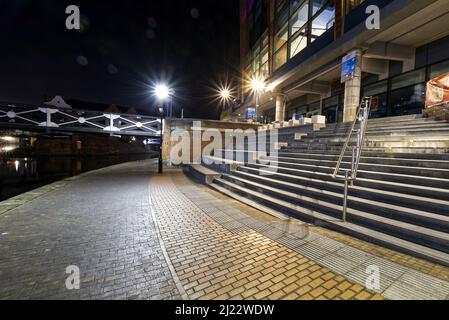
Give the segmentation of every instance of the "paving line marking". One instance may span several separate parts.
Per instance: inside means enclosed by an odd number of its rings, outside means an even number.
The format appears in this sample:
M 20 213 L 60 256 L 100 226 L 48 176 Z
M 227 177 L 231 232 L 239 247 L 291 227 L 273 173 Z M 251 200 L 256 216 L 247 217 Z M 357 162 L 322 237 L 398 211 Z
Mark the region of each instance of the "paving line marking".
M 149 191 L 148 195 L 150 207 L 150 211 L 152 216 L 153 222 L 159 242 L 161 249 L 168 267 L 172 276 L 174 282 L 181 296 L 182 300 L 190 300 L 177 274 L 169 256 L 164 243 L 160 230 L 158 223 L 157 218 L 153 209 L 153 205 L 151 195 L 151 183 L 152 177 L 150 180 L 148 190 Z

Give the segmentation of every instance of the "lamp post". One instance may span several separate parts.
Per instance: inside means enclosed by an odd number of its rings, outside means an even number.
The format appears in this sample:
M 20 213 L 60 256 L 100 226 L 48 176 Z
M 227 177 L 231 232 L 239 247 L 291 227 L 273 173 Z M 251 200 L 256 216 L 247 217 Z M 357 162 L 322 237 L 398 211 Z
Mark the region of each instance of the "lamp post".
M 264 81 L 258 78 L 253 78 L 250 83 L 251 89 L 254 95 L 255 95 L 256 103 L 256 107 L 255 111 L 256 115 L 256 121 L 258 121 L 258 112 L 260 101 L 259 102 L 260 96 L 260 95 L 264 93 L 266 89 L 266 85 Z
M 161 126 L 160 135 L 160 148 L 159 157 L 158 170 L 159 174 L 163 174 L 163 139 L 164 109 L 164 104 L 170 97 L 173 92 L 167 85 L 163 84 L 160 84 L 156 86 L 154 90 L 154 94 L 159 101 L 160 105 L 159 109 L 160 115 L 160 122 Z
M 225 111 L 229 103 L 232 99 L 232 95 L 231 90 L 227 87 L 223 87 L 225 88 L 220 89 L 219 96 L 221 101 L 223 105 L 223 111 Z

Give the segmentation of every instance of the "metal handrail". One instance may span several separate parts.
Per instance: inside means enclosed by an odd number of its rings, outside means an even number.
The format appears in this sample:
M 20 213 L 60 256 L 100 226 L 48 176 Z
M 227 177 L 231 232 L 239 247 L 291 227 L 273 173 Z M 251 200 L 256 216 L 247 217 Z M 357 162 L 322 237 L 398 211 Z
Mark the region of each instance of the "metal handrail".
M 364 98 L 365 104 L 364 108 L 361 108 L 360 112 L 360 116 L 361 126 L 358 137 L 357 148 L 357 153 L 355 161 L 355 165 L 352 169 L 352 179 L 354 182 L 357 178 L 358 171 L 364 144 L 366 136 L 367 127 L 369 118 L 370 111 L 371 109 L 372 97 Z
M 358 110 L 356 116 L 353 122 L 347 138 L 343 147 L 333 174 L 333 177 L 336 178 L 341 168 L 341 165 L 351 140 L 351 138 L 355 130 L 355 126 L 359 120 L 362 125 L 358 131 L 357 142 L 357 146 L 353 151 L 353 156 L 351 170 L 351 177 L 355 179 L 358 171 L 362 149 L 363 144 L 365 139 L 369 114 L 371 107 L 372 97 L 364 97 L 361 104 Z
M 365 140 L 369 116 L 372 101 L 372 97 L 365 97 L 362 101 L 352 125 L 336 166 L 333 176 L 336 179 L 339 171 L 340 171 L 343 160 L 350 143 L 352 135 L 354 133 L 357 122 L 360 122 L 360 127 L 357 131 L 357 141 L 356 146 L 353 146 L 352 153 L 351 170 L 345 170 L 344 183 L 343 213 L 342 221 L 346 222 L 347 218 L 347 205 L 348 199 L 349 181 L 352 185 L 356 181 L 361 157 L 363 146 Z

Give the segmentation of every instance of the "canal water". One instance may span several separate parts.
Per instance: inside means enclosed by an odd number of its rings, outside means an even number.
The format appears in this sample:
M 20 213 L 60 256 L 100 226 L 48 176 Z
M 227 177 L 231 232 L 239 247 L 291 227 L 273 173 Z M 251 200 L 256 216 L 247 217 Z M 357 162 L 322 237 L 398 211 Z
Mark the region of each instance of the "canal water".
M 138 155 L 114 156 L 90 157 L 66 157 L 62 156 L 48 157 L 8 157 L 0 151 L 0 202 L 20 194 L 57 181 L 62 179 L 105 167 L 130 161 L 143 160 L 156 157 L 153 153 Z

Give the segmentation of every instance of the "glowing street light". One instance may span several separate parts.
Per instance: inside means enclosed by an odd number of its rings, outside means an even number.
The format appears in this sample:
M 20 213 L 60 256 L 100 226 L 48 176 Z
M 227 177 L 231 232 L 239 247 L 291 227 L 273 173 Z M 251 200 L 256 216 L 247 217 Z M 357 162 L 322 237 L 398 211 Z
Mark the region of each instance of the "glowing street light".
M 220 95 L 223 100 L 229 100 L 231 97 L 231 93 L 229 89 L 225 88 L 224 88 L 222 89 L 221 90 Z
M 256 78 L 252 78 L 250 82 L 250 87 L 252 91 L 255 96 L 256 102 L 256 121 L 258 121 L 258 110 L 260 106 L 259 99 L 260 101 L 260 95 L 264 93 L 266 90 L 266 85 L 264 81 L 259 78 L 255 77 Z
M 253 78 L 250 83 L 252 91 L 259 94 L 264 92 L 266 88 L 266 86 L 263 80 L 257 78 Z
M 174 90 L 170 88 L 165 84 L 159 84 L 155 86 L 153 93 L 156 98 L 161 102 L 161 106 L 159 107 L 160 115 L 160 122 L 161 126 L 160 137 L 160 142 L 159 163 L 158 167 L 159 174 L 163 174 L 163 154 L 162 156 L 163 148 L 163 134 L 164 112 L 164 108 L 163 103 L 167 101 L 174 94 Z
M 170 96 L 172 91 L 167 85 L 163 84 L 157 84 L 154 90 L 154 94 L 159 100 L 163 101 L 167 100 Z

